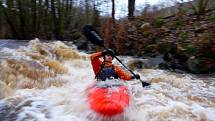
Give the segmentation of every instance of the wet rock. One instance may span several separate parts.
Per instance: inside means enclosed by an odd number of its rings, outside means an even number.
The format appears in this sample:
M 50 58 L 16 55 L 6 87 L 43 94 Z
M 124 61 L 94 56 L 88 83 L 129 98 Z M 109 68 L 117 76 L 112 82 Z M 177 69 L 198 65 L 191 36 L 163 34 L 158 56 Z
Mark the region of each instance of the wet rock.
M 74 43 L 77 47 L 77 49 L 82 50 L 88 50 L 89 49 L 88 44 L 88 42 L 86 40 L 82 39 L 77 39 L 79 40 L 74 40 Z
M 151 44 L 147 46 L 144 51 L 146 53 L 154 53 L 152 54 L 157 53 L 157 45 L 155 44 Z
M 162 42 L 158 43 L 158 50 L 161 54 L 165 54 L 172 50 L 172 52 L 175 48 L 176 50 L 176 45 L 174 43 L 170 42 Z
M 160 65 L 158 64 L 160 64 L 165 62 L 162 55 L 158 55 L 158 56 L 151 58 L 153 57 L 149 57 L 146 59 L 150 60 L 148 62 L 149 68 L 150 66 L 156 68 Z
M 148 31 L 151 27 L 150 23 L 143 23 L 140 27 L 141 31 L 143 32 Z
M 157 66 L 161 69 L 167 70 L 165 69 L 170 69 L 171 65 L 167 63 L 162 63 Z
M 136 69 L 140 69 L 144 68 L 145 69 L 156 68 L 160 65 L 158 64 L 164 63 L 164 59 L 163 61 L 162 56 L 155 56 L 157 57 L 152 58 L 154 57 L 145 57 L 145 59 L 140 59 L 134 60 L 130 62 L 127 64 L 129 68 L 133 69 L 132 70 Z
M 146 61 L 148 60 L 136 60 L 132 61 L 127 64 L 129 68 L 133 70 L 136 69 L 141 69 L 146 67 Z
M 193 56 L 191 57 L 187 60 L 188 70 L 193 73 L 208 73 L 212 71 L 211 68 L 212 70 L 215 66 L 214 67 L 215 63 L 215 62 L 207 62 L 208 59 L 204 58 L 197 58 Z

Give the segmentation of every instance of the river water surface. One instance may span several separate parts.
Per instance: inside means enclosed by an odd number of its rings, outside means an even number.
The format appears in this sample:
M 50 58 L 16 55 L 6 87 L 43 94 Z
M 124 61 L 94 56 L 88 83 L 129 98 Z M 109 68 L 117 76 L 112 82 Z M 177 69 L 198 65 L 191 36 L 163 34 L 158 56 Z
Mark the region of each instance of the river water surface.
M 132 99 L 132 103 L 122 116 L 116 117 L 109 119 L 99 116 L 89 109 L 86 99 L 86 88 L 90 86 L 93 82 L 94 76 L 88 54 L 77 51 L 75 47 L 67 45 L 59 41 L 43 43 L 36 39 L 29 42 L 17 42 L 10 40 L 1 40 L 0 45 L 0 121 L 97 121 L 109 121 L 113 120 L 122 121 L 215 121 L 215 79 L 213 76 L 203 77 L 199 77 L 188 74 L 177 74 L 172 72 L 156 69 L 140 69 L 135 71 L 141 75 L 142 80 L 152 83 L 150 87 L 145 88 L 141 87 L 141 84 L 136 80 L 125 83 L 129 88 Z M 120 57 L 126 64 L 131 63 L 137 59 L 130 57 Z

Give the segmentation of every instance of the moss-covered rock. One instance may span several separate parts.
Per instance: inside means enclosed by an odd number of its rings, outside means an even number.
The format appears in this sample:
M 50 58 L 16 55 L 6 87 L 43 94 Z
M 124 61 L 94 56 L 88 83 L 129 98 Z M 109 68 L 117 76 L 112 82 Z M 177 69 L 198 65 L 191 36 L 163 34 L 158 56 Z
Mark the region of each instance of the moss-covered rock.
M 83 36 L 81 32 L 74 32 L 72 35 L 72 36 L 74 40 L 78 40 L 79 39 L 83 37 L 81 36 Z
M 204 58 L 192 56 L 193 57 L 191 57 L 187 60 L 188 70 L 189 71 L 193 73 L 198 73 L 196 74 L 203 73 L 209 73 L 214 71 L 215 69 L 215 61 L 209 58 Z
M 169 52 L 173 49 L 175 49 L 175 47 L 174 43 L 170 42 L 161 42 L 159 43 L 158 44 L 158 50 L 161 54 L 165 54 Z
M 195 47 L 192 45 L 187 45 L 185 48 L 184 52 L 189 55 L 194 55 L 197 51 L 196 47 Z

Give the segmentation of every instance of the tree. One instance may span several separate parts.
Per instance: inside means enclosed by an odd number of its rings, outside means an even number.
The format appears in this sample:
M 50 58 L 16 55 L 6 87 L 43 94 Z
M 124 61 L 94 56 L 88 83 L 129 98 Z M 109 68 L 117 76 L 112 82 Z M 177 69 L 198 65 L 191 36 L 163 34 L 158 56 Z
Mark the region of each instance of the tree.
M 115 18 L 115 0 L 112 0 L 112 44 L 111 45 L 113 49 L 115 47 L 114 43 L 116 39 L 115 33 L 116 29 Z
M 104 1 L 105 0 L 0 0 L 0 25 L 4 24 L 4 31 L 10 32 L 11 38 L 16 39 L 32 39 L 36 37 L 46 39 L 54 39 L 63 40 L 65 37 L 71 37 L 73 32 L 78 31 L 82 29 L 83 25 L 90 23 L 96 24 L 100 22 L 99 18 L 100 14 L 99 8 Z M 3 27 L 1 25 L 0 29 Z M 2 34 L 1 30 L 0 34 Z M 69 38 L 66 40 L 70 40 Z
M 206 9 L 208 5 L 209 0 L 196 0 L 198 1 L 190 2 L 190 4 L 191 6 L 194 11 L 195 14 L 199 15 L 203 15 L 204 14 Z
M 63 32 L 64 27 L 63 23 L 64 21 L 63 12 L 64 10 L 62 6 L 61 7 L 61 3 L 60 0 L 51 0 L 51 10 L 53 22 L 54 24 L 53 29 L 54 27 L 54 34 L 56 39 L 61 40 L 63 39 L 64 31 Z
M 0 33 L 2 31 L 3 31 L 2 28 L 3 30 L 4 21 L 3 17 L 4 18 L 3 14 L 3 10 L 1 6 L 2 2 L 1 4 L 1 0 L 0 0 Z M 0 38 L 2 36 L 1 33 L 0 34 Z M 3 33 L 3 32 L 2 32 L 2 33 Z
M 16 20 L 17 15 L 14 13 L 17 11 L 13 10 L 14 6 L 14 0 L 8 0 L 6 1 L 0 1 L 0 6 L 4 14 L 4 18 L 7 23 L 8 24 L 11 31 L 12 35 L 14 35 L 14 37 L 18 39 L 22 39 L 22 38 L 19 31 L 17 27 L 18 26 Z M 2 4 L 4 4 L 8 7 L 6 7 Z
M 135 0 L 128 0 L 128 19 L 130 19 L 134 18 L 135 4 Z
M 90 7 L 89 9 L 89 0 L 85 0 L 85 11 L 86 15 L 85 13 L 86 17 L 86 21 L 88 24 L 89 20 L 90 12 L 89 11 Z
M 99 7 L 99 5 L 97 1 L 95 0 L 94 0 L 93 5 L 93 25 L 97 27 L 100 26 L 101 22 L 100 21 L 100 11 L 96 8 Z

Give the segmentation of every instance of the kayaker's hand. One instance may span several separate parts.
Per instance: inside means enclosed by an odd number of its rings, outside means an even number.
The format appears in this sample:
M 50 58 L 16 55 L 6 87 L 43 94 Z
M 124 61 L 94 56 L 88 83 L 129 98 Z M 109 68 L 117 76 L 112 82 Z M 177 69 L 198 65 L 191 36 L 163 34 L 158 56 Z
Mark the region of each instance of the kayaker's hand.
M 140 75 L 138 74 L 134 74 L 136 75 L 132 76 L 132 79 L 140 79 Z
M 101 52 L 103 53 L 101 54 L 106 55 L 108 54 L 114 56 L 115 54 L 115 52 L 111 49 L 107 49 Z
M 135 78 L 138 79 L 140 79 L 140 75 L 139 74 L 135 74 Z

